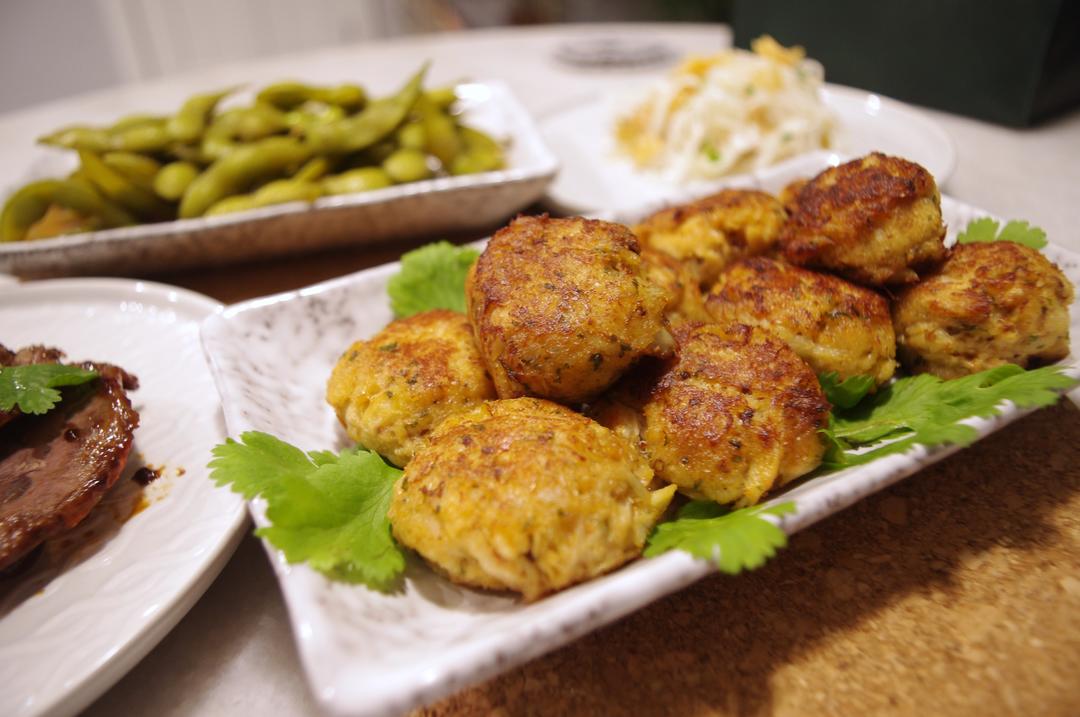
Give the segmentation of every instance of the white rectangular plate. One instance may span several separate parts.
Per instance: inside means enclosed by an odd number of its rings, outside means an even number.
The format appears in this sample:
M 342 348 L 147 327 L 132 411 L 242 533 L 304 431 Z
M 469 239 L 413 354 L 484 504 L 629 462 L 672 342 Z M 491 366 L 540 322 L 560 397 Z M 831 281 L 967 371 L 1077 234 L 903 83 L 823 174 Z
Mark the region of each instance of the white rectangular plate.
M 450 584 L 418 562 L 409 563 L 402 591 L 386 595 L 365 588 L 331 582 L 303 565 L 289 566 L 278 552 L 267 546 L 286 597 L 300 651 L 313 689 L 324 706 L 337 714 L 392 715 L 501 672 L 612 621 L 713 571 L 711 565 L 678 552 L 635 562 L 618 571 L 531 604 Z M 326 380 L 341 352 L 354 340 L 374 334 L 392 319 L 384 286 L 398 268 L 393 263 L 298 291 L 236 305 L 204 322 L 201 335 L 220 389 L 230 435 L 253 429 L 271 433 L 306 450 L 346 447 L 349 443 L 324 399 Z M 785 532 L 795 532 L 956 451 L 955 447 L 930 450 L 918 447 L 903 455 L 893 455 L 860 467 L 798 483 L 773 501 L 796 501 L 798 511 L 781 521 Z M 946 198 L 942 205 L 952 238 L 969 220 L 987 213 Z M 1063 269 L 1074 284 L 1080 281 L 1080 257 L 1052 246 L 1044 252 Z M 981 437 L 1024 414 L 1009 404 L 998 419 L 974 421 Z M 1064 363 L 1070 376 L 1080 377 L 1075 358 L 1080 327 L 1072 307 L 1072 353 Z M 794 176 L 776 177 L 767 190 L 777 190 Z M 264 521 L 257 504 L 252 508 L 257 522 Z
M 344 245 L 361 245 L 401 237 L 485 230 L 541 197 L 559 169 L 556 159 L 544 144 L 531 119 L 504 84 L 495 81 L 457 85 L 465 122 L 508 144 L 506 170 L 421 181 L 358 194 L 323 197 L 312 203 L 292 202 L 234 214 L 134 226 L 35 241 L 0 244 L 0 271 L 23 276 L 106 273 L 110 274 L 141 273 L 266 258 Z M 57 154 L 42 150 L 38 160 L 0 193 L 5 197 L 30 179 L 66 175 L 73 167 L 72 153 Z

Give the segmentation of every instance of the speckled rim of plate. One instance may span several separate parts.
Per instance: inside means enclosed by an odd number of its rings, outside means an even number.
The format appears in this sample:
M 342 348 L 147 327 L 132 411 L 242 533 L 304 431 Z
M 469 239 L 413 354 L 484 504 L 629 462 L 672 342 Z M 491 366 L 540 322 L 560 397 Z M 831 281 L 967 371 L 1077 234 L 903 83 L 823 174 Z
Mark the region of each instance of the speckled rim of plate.
M 299 201 L 277 204 L 242 212 L 129 226 L 27 242 L 0 243 L 0 271 L 33 276 L 42 274 L 36 269 L 24 270 L 24 266 L 38 266 L 37 257 L 64 257 L 51 263 L 65 267 L 69 273 L 81 273 L 78 260 L 91 250 L 99 257 L 109 253 L 134 253 L 143 244 L 153 247 L 162 240 L 211 233 L 218 234 L 247 225 L 272 222 L 302 214 L 308 223 L 317 221 L 320 214 L 336 211 L 390 206 L 423 197 L 451 196 L 463 192 L 485 192 L 491 195 L 496 204 L 490 211 L 502 204 L 501 214 L 507 216 L 540 197 L 559 169 L 558 161 L 543 141 L 532 119 L 504 83 L 497 81 L 464 82 L 457 86 L 463 95 L 465 117 L 486 103 L 493 103 L 508 121 L 501 132 L 510 143 L 510 156 L 517 155 L 518 161 L 501 170 L 468 175 L 440 177 L 358 193 L 320 197 L 311 203 Z M 228 262 L 249 258 L 266 258 L 284 252 L 262 253 L 254 245 L 255 253 L 243 251 L 243 247 L 232 247 Z M 174 268 L 174 256 L 162 262 L 153 262 L 151 255 L 149 268 Z M 359 233 L 353 243 L 393 238 Z M 467 222 L 459 227 L 434 226 L 430 231 L 451 231 L 472 228 Z M 313 250 L 343 243 L 322 243 L 315 241 L 304 246 L 303 250 Z M 106 269 L 108 265 L 96 260 L 90 264 L 90 271 Z M 183 266 L 194 266 L 199 262 L 185 261 Z M 59 272 L 47 269 L 46 276 Z
M 331 713 L 370 716 L 400 713 L 491 677 L 613 621 L 714 571 L 712 565 L 678 551 L 634 562 L 606 576 L 578 585 L 530 605 L 451 585 L 411 560 L 402 594 L 386 596 L 363 588 L 331 583 L 304 565 L 288 565 L 279 551 L 265 545 L 284 592 L 305 669 L 316 697 Z M 230 434 L 263 429 L 308 449 L 346 446 L 331 410 L 321 402 L 321 390 L 334 360 L 347 343 L 340 337 L 369 335 L 390 317 L 384 287 L 398 265 L 389 264 L 304 289 L 235 305 L 203 323 L 203 341 L 221 392 Z M 872 463 L 796 483 L 765 503 L 795 501 L 798 510 L 777 522 L 790 535 L 958 451 L 956 446 L 931 449 L 918 446 L 901 455 L 886 456 Z M 988 213 L 945 197 L 942 206 L 950 225 L 950 242 L 959 226 Z M 1029 412 L 1007 403 L 999 417 L 968 420 L 981 438 Z M 1069 376 L 1080 378 L 1080 311 L 1071 306 L 1072 353 L 1062 363 Z M 1045 250 L 1075 284 L 1080 283 L 1080 256 L 1052 245 Z M 275 329 L 304 348 L 298 364 L 289 367 L 285 353 L 301 351 L 275 342 Z M 292 376 L 288 387 L 268 401 L 262 394 L 280 383 L 260 376 Z M 321 346 L 316 338 L 330 332 L 340 334 L 333 347 Z M 283 399 L 293 409 L 286 420 L 273 412 Z M 266 524 L 259 501 L 250 505 L 257 524 Z M 261 356 L 259 342 L 276 356 Z M 774 191 L 792 176 L 764 188 Z
M 0 670 L 5 676 L 0 712 L 13 717 L 62 717 L 82 710 L 134 667 L 183 617 L 208 588 L 235 551 L 248 522 L 243 500 L 208 482 L 205 466 L 190 462 L 165 495 L 133 517 L 95 553 L 57 576 L 40 592 L 0 618 Z M 76 331 L 82 341 L 113 345 L 114 355 L 82 356 L 79 347 L 55 341 L 73 359 L 91 358 L 114 361 L 139 375 L 138 368 L 114 353 L 123 345 L 108 333 L 85 339 L 110 323 L 94 319 L 103 313 L 99 304 L 109 307 L 110 315 L 150 313 L 161 319 L 146 325 L 171 324 L 169 312 L 182 315 L 185 332 L 190 331 L 193 345 L 177 338 L 201 365 L 191 364 L 178 374 L 189 380 L 196 371 L 209 394 L 197 394 L 204 436 L 222 439 L 224 428 L 220 412 L 209 422 L 200 410 L 211 403 L 215 412 L 221 410 L 195 330 L 201 319 L 222 310 L 222 304 L 196 292 L 159 283 L 124 279 L 78 278 L 21 283 L 0 281 L 0 305 L 9 310 L 22 305 L 70 305 L 82 324 Z M 149 463 L 162 457 L 147 450 L 180 436 L 173 422 L 147 422 L 149 412 L 180 421 L 192 417 L 179 411 L 183 406 L 161 402 L 143 408 L 142 425 L 136 430 L 134 448 Z M 65 332 L 52 316 L 41 332 L 21 326 L 19 332 L 48 341 Z M 165 352 L 151 341 L 163 332 L 144 328 L 139 346 L 149 346 L 148 355 Z M 176 372 L 176 352 L 154 364 L 164 375 Z M 144 373 L 140 389 L 131 395 L 134 405 L 141 404 L 140 393 L 150 390 Z M 154 391 L 161 398 L 171 389 L 163 380 Z M 66 595 L 78 592 L 81 601 L 71 605 Z M 177 492 L 176 481 L 190 481 L 191 486 Z M 0 340 L 11 342 L 11 326 Z M 185 443 L 180 453 L 194 449 Z

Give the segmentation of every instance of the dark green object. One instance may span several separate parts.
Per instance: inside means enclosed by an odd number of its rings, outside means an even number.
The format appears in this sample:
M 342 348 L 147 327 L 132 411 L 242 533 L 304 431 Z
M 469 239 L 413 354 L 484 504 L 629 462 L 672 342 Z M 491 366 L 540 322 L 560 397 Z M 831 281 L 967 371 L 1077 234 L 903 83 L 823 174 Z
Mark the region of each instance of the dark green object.
M 828 81 L 869 90 L 911 102 L 1013 126 L 1025 126 L 1080 104 L 1080 3 L 1075 0 L 948 0 L 915 0 L 903 3 L 881 3 L 856 0 L 822 0 L 813 3 L 794 0 L 738 0 L 734 9 L 735 44 L 746 49 L 755 37 L 768 33 L 784 45 L 802 45 L 810 56 L 823 63 Z

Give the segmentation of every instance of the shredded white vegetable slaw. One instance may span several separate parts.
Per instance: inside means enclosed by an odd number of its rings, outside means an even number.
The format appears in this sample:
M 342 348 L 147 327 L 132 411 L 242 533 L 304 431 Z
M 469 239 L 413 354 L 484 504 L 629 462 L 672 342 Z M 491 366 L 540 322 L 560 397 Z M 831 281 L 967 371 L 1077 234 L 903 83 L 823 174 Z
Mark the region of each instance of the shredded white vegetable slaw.
M 652 87 L 644 100 L 616 122 L 616 145 L 640 168 L 661 172 L 667 180 L 679 182 L 695 179 L 711 179 L 768 166 L 793 156 L 828 146 L 835 120 L 821 99 L 823 68 L 817 62 L 805 58 L 802 48 L 784 48 L 767 35 L 754 41 L 753 52 L 732 49 L 707 57 L 689 57 L 666 80 Z

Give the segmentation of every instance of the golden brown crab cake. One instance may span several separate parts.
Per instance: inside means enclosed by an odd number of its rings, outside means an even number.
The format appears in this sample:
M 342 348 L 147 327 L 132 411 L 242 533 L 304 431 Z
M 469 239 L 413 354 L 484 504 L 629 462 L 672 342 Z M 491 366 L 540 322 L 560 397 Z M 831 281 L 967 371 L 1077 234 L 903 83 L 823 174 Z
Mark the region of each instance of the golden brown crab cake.
M 708 289 L 723 268 L 737 258 L 765 253 L 777 242 L 787 216 L 783 207 L 774 196 L 755 190 L 729 189 L 690 203 L 668 208 L 653 214 L 633 228 L 645 246 L 665 253 L 683 262 L 701 289 Z
M 875 286 L 912 283 L 943 260 L 945 231 L 940 206 L 940 194 L 933 177 L 919 164 L 878 153 L 872 154 L 825 170 L 809 181 L 797 194 L 794 209 L 782 233 L 781 246 L 784 258 L 791 263 L 834 272 L 859 283 Z
M 768 489 L 784 484 L 816 468 L 826 449 L 818 431 L 826 425 L 829 405 L 811 368 L 782 341 L 761 329 L 745 325 L 684 325 L 676 328 L 677 354 L 651 376 L 648 367 L 617 387 L 614 402 L 596 408 L 597 419 L 610 422 L 621 435 L 633 443 L 634 431 L 641 430 L 637 445 L 643 449 L 657 477 L 677 485 L 683 494 L 741 506 L 755 504 Z M 640 409 L 640 419 L 634 420 L 632 409 Z
M 653 475 L 644 458 L 624 441 L 595 422 L 560 405 L 539 399 L 521 398 L 488 402 L 443 421 L 395 484 L 389 515 L 396 539 L 420 554 L 454 582 L 484 588 L 519 592 L 529 601 L 607 572 L 640 555 L 648 535 L 673 497 L 673 486 L 650 492 L 647 486 Z
M 789 214 L 793 213 L 797 208 L 797 198 L 799 193 L 806 185 L 810 181 L 810 177 L 803 177 L 793 180 L 783 187 L 777 196 L 782 205 Z
M 1027 367 L 1034 363 L 1049 363 L 1069 355 L 1069 310 L 1075 291 L 1060 269 L 1036 250 L 1008 241 L 957 245 L 937 272 L 912 287 L 905 289 L 893 304 L 893 317 L 900 361 L 911 372 L 927 372 L 948 380 L 1009 363 Z
M 480 351 L 501 398 L 529 395 L 569 403 L 582 401 L 607 389 L 639 356 L 670 354 L 671 339 L 664 326 L 663 313 L 669 296 L 646 276 L 637 238 L 623 225 L 580 218 L 553 219 L 546 216 L 521 216 L 495 234 L 468 275 L 466 286 L 468 310 Z
M 666 253 L 648 248 L 643 248 L 641 254 L 642 263 L 647 277 L 664 291 L 667 299 L 664 310 L 665 317 L 671 324 L 686 321 L 706 321 L 711 320 L 704 307 L 704 298 L 695 278 L 689 272 L 686 265 Z
M 351 438 L 363 446 L 380 454 L 399 466 L 405 466 L 438 423 L 450 415 L 496 397 L 495 390 L 477 351 L 469 321 L 463 314 L 446 310 L 433 310 L 392 322 L 370 339 L 355 342 L 341 357 L 331 373 L 327 388 L 327 399 Z
M 736 262 L 722 274 L 706 298 L 706 308 L 718 324 L 742 323 L 764 328 L 787 343 L 818 374 L 837 372 L 842 379 L 858 375 L 871 375 L 878 386 L 891 379 L 896 367 L 896 344 L 888 303 L 884 297 L 870 289 L 855 285 L 836 277 L 785 264 L 764 256 Z

